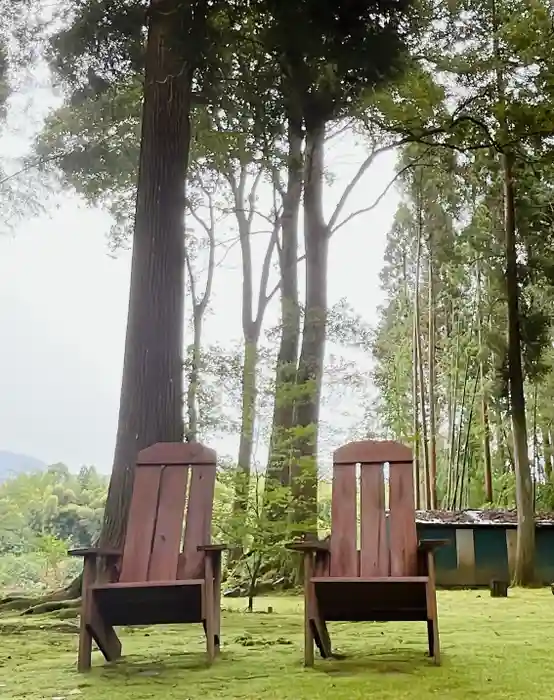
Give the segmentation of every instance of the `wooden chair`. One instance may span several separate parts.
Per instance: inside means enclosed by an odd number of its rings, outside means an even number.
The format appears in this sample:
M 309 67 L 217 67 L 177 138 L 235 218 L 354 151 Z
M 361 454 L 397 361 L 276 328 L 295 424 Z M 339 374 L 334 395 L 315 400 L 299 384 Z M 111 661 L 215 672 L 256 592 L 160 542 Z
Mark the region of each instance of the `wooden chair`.
M 113 626 L 203 622 L 206 636 L 208 661 L 212 662 L 220 644 L 220 614 L 221 554 L 226 545 L 209 544 L 216 473 L 216 453 L 200 444 L 159 443 L 141 451 L 138 456 L 125 540 L 122 551 L 93 548 L 70 551 L 70 555 L 84 557 L 78 667 L 81 672 L 90 669 L 93 638 L 107 661 L 115 661 L 121 654 L 121 645 Z M 100 556 L 107 562 L 100 581 L 100 569 L 97 565 Z
M 394 442 L 361 441 L 347 444 L 334 452 L 331 516 L 331 537 L 326 541 L 291 543 L 288 548 L 304 553 L 305 637 L 305 665 L 313 666 L 315 642 L 323 658 L 332 656 L 331 643 L 326 622 L 333 621 L 422 621 L 427 622 L 429 654 L 438 665 L 440 657 L 433 550 L 445 542 L 436 540 L 418 543 L 415 518 L 413 467 L 411 449 Z M 360 463 L 360 552 L 357 543 L 357 467 Z M 385 508 L 385 483 L 383 467 L 387 462 L 389 466 L 388 517 Z

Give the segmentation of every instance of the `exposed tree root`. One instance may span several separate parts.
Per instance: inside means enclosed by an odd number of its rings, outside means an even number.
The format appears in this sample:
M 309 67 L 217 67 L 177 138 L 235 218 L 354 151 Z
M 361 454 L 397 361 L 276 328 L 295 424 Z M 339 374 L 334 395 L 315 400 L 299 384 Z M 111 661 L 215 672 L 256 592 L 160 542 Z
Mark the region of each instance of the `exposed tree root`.
M 65 588 L 50 592 L 42 596 L 8 596 L 0 600 L 0 613 L 15 611 L 22 611 L 22 614 L 29 614 L 47 612 L 74 607 L 78 607 L 81 591 L 82 576 L 81 575 L 76 578 Z
M 8 596 L 0 600 L 0 614 L 5 612 L 25 610 L 37 604 L 40 599 L 28 597 L 16 596 Z
M 29 615 L 34 614 L 38 615 L 42 614 L 71 609 L 72 610 L 78 610 L 80 603 L 80 599 L 72 599 L 74 600 L 56 601 L 40 602 L 22 611 L 21 615 Z

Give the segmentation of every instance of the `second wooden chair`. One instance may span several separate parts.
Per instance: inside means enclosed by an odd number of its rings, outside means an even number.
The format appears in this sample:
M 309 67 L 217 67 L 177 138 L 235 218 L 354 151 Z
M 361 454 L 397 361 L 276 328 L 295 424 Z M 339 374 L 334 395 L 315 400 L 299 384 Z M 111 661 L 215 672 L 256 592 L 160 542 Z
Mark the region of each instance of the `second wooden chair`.
M 314 660 L 314 641 L 324 659 L 332 655 L 331 644 L 327 623 L 333 621 L 422 621 L 427 623 L 429 655 L 440 664 L 440 655 L 433 550 L 445 542 L 436 540 L 419 542 L 416 530 L 412 457 L 410 449 L 398 443 L 386 441 L 363 441 L 347 444 L 334 452 L 331 517 L 331 535 L 329 541 L 292 543 L 289 548 L 304 553 L 305 633 L 305 665 L 312 665 Z M 357 483 L 357 464 L 360 468 L 359 490 L 360 512 L 360 548 L 358 552 Z M 386 509 L 384 467 L 388 463 L 388 515 Z

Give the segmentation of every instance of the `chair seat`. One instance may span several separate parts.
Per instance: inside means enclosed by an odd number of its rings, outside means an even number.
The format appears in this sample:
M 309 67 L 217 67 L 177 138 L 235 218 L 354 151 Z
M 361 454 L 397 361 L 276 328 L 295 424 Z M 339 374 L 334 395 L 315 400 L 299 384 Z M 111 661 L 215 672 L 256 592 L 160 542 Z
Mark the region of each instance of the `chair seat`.
M 425 583 L 430 579 L 426 576 L 396 577 L 339 577 L 327 576 L 325 577 L 312 577 L 311 580 L 314 583 L 364 583 L 387 584 L 409 584 Z
M 107 623 L 115 626 L 136 625 L 171 624 L 203 621 L 202 599 L 203 595 L 204 579 L 190 579 L 186 580 L 134 582 L 125 582 L 97 584 L 90 588 L 98 610 Z
M 416 576 L 418 577 L 376 577 L 372 578 L 352 577 L 315 577 L 311 578 L 320 612 L 324 619 L 331 621 L 414 621 L 427 619 L 427 591 L 428 577 Z

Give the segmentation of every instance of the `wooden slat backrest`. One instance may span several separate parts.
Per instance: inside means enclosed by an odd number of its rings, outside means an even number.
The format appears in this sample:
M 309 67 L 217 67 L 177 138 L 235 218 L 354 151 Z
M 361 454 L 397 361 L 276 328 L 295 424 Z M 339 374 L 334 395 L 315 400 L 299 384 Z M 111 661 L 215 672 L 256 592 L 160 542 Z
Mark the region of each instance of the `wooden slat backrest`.
M 339 577 L 358 576 L 358 570 L 357 539 L 356 535 L 357 525 L 356 502 L 356 463 L 347 463 L 334 466 L 333 475 L 331 513 L 331 522 L 332 526 L 330 546 L 331 550 L 331 564 L 330 575 Z
M 367 440 L 344 445 L 334 452 L 330 575 L 335 577 L 346 576 L 378 577 L 385 576 L 406 576 L 415 575 L 417 568 L 417 537 L 415 517 L 414 489 L 411 450 L 396 442 Z M 356 467 L 360 464 L 360 551 L 358 559 L 357 546 L 356 496 L 357 492 Z M 385 463 L 389 463 L 389 507 L 388 528 L 385 507 L 385 484 L 383 467 Z
M 216 471 L 216 455 L 214 451 L 197 443 L 158 443 L 140 452 L 138 456 L 119 581 L 124 582 L 157 581 L 201 577 L 202 553 L 197 552 L 197 545 L 209 544 Z M 180 554 L 184 520 L 185 528 L 184 553 Z M 190 479 L 190 486 L 187 498 L 187 486 Z M 190 556 L 190 567 L 186 564 Z

